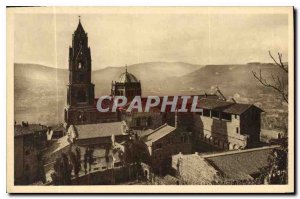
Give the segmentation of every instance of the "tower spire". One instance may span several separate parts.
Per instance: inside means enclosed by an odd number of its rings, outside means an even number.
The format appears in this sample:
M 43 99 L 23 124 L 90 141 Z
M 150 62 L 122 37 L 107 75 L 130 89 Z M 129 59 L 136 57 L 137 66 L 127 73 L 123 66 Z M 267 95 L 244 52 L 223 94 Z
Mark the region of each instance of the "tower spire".
M 78 15 L 79 21 L 80 24 L 81 22 L 81 17 L 82 16 Z
M 125 66 L 125 71 L 127 74 L 127 63 Z

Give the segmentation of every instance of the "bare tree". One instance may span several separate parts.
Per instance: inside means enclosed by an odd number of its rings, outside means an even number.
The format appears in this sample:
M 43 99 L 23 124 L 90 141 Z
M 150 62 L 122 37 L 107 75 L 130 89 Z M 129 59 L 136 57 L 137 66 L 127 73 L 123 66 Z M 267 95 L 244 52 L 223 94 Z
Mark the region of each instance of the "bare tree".
M 272 74 L 271 73 L 272 83 L 271 83 L 264 77 L 262 75 L 261 68 L 258 75 L 256 72 L 252 71 L 254 77 L 264 86 L 272 89 L 276 91 L 282 98 L 287 104 L 288 102 L 288 86 L 285 81 L 285 77 L 281 76 L 283 75 L 278 74 L 275 76 Z M 275 65 L 279 67 L 284 73 L 288 74 L 288 66 L 285 66 L 282 61 L 282 54 L 280 53 L 278 53 L 278 61 L 273 57 L 270 51 L 269 50 L 269 54 L 273 61 L 274 61 Z

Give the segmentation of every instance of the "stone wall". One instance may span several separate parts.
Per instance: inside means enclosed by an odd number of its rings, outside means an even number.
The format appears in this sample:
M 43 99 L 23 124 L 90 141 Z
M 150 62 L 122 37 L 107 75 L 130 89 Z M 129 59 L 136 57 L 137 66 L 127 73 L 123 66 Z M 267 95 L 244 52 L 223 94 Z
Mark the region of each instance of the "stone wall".
M 195 129 L 199 135 L 202 140 L 212 145 L 221 149 L 230 149 L 228 150 L 236 149 L 245 148 L 247 144 L 247 136 L 241 134 L 240 129 L 240 120 L 239 116 L 232 115 L 231 121 L 226 120 L 222 120 L 218 118 L 202 116 L 195 114 L 194 120 L 195 122 Z

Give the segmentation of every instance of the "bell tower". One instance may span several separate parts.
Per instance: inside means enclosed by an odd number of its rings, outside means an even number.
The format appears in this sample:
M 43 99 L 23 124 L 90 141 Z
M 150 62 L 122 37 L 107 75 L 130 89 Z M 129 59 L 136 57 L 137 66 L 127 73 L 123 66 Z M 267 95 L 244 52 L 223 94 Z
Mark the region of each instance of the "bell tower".
M 67 86 L 67 106 L 65 110 L 65 121 L 70 124 L 92 123 L 93 117 L 91 111 L 94 112 L 95 111 L 94 100 L 94 84 L 91 83 L 91 53 L 90 48 L 88 45 L 88 35 L 83 28 L 81 21 L 79 16 L 79 22 L 77 28 L 72 36 L 72 46 L 69 47 L 69 83 Z

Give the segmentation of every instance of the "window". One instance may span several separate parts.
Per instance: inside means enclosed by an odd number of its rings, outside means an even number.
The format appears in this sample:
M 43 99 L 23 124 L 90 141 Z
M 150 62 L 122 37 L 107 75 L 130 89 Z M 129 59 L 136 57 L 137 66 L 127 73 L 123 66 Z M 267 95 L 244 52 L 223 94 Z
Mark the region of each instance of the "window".
M 79 62 L 78 67 L 78 69 L 81 69 L 82 68 L 82 64 L 83 63 Z
M 219 112 L 218 111 L 212 110 L 211 112 L 211 116 L 215 118 L 219 118 Z
M 221 116 L 223 120 L 226 120 L 231 121 L 231 115 L 227 113 L 222 113 Z
M 238 135 L 239 131 L 239 128 L 237 126 L 236 128 L 236 132 Z

